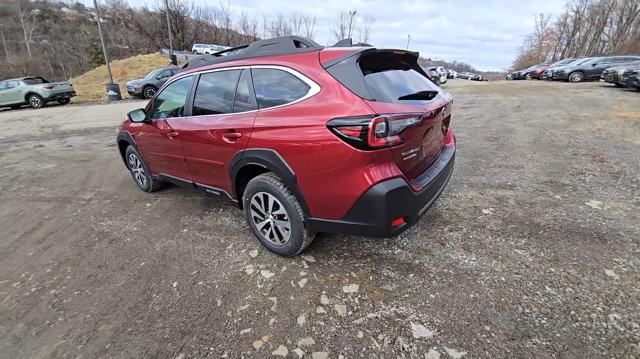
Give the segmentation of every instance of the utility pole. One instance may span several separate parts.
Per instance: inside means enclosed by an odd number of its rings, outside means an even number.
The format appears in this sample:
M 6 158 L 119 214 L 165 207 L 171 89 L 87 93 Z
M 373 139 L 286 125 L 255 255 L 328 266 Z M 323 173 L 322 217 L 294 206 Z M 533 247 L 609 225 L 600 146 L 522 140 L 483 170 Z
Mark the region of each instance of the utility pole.
M 408 37 L 406 49 L 408 50 L 409 48 L 410 43 L 411 39 L 412 36 L 410 34 L 406 36 L 408 36 Z
M 113 84 L 113 79 L 110 66 L 109 61 L 108 55 L 104 40 L 103 35 L 101 28 L 101 23 L 99 9 L 97 2 L 97 0 L 93 0 L 94 6 L 96 11 L 96 15 L 99 35 L 101 42 L 102 47 L 105 60 L 110 82 L 110 84 Z
M 346 38 L 351 38 L 352 28 L 353 20 L 357 13 L 357 10 L 351 10 L 353 11 L 349 11 L 348 13 L 350 17 L 349 22 L 348 33 L 348 37 Z
M 172 35 L 170 19 L 169 13 L 169 9 L 168 0 L 165 0 L 166 12 L 166 19 L 168 28 L 168 32 L 170 51 L 170 55 L 174 55 L 173 54 Z

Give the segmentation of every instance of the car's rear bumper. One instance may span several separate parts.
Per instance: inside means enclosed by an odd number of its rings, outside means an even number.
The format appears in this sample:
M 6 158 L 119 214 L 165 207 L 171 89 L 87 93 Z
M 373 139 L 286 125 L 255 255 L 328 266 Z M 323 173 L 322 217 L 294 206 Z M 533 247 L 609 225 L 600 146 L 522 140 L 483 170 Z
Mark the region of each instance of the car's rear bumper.
M 340 233 L 362 236 L 379 237 L 392 237 L 401 233 L 416 223 L 419 219 L 433 204 L 447 185 L 453 170 L 455 158 L 455 146 L 445 148 L 439 158 L 426 172 L 421 175 L 421 182 L 426 183 L 418 193 L 402 178 L 395 178 L 378 183 L 364 193 L 343 219 L 337 220 L 330 220 L 314 218 L 309 218 L 307 224 L 309 229 L 317 232 Z M 402 224 L 396 225 L 391 224 L 396 220 Z
M 44 99 L 47 101 L 53 101 L 67 99 L 76 96 L 76 92 L 74 91 L 66 91 L 68 92 L 63 92 L 51 94 Z

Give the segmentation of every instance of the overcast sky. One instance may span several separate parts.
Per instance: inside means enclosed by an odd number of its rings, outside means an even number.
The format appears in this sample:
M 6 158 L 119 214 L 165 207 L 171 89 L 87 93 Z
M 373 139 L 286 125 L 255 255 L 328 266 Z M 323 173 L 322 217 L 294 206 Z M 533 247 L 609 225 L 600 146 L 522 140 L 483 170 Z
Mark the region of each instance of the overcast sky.
M 467 62 L 480 70 L 502 70 L 510 66 L 523 39 L 533 28 L 533 18 L 535 13 L 546 12 L 557 16 L 564 8 L 565 0 L 542 0 L 528 1 L 506 0 L 321 0 L 229 0 L 233 17 L 237 19 L 242 10 L 261 21 L 263 15 L 271 17 L 281 13 L 286 14 L 293 11 L 299 11 L 317 16 L 317 30 L 316 41 L 324 45 L 333 43 L 331 27 L 340 11 L 356 10 L 359 16 L 373 15 L 376 20 L 371 32 L 371 42 L 375 47 L 406 48 L 408 33 L 412 36 L 410 49 L 420 52 L 422 56 L 447 60 L 455 60 Z M 201 5 L 217 6 L 218 1 L 194 0 Z M 156 5 L 154 0 L 128 1 L 132 4 L 146 3 L 150 5 Z M 84 0 L 89 7 L 92 0 Z

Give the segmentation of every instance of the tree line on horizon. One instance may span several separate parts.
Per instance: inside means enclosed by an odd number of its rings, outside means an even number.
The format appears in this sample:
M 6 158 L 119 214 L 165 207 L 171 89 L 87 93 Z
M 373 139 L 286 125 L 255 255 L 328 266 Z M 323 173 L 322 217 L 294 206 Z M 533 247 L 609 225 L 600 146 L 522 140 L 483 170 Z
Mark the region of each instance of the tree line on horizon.
M 548 14 L 535 14 L 534 29 L 525 39 L 513 64 L 513 69 L 522 69 L 535 64 L 563 59 L 604 55 L 611 55 L 640 54 L 640 0 L 572 0 L 566 3 L 564 12 L 555 18 Z
M 215 6 L 201 6 L 192 1 L 168 0 L 168 11 L 163 0 L 157 0 L 153 6 L 132 7 L 126 0 L 104 0 L 99 2 L 101 25 L 111 60 L 152 52 L 169 47 L 167 23 L 167 11 L 170 19 L 173 45 L 176 50 L 190 50 L 194 43 L 216 44 L 226 46 L 238 46 L 263 38 L 297 35 L 315 39 L 317 32 L 317 16 L 297 11 L 258 18 L 249 16 L 246 12 L 234 13 L 228 2 L 221 2 Z M 53 79 L 67 79 L 81 74 L 104 63 L 97 27 L 96 10 L 77 2 L 35 0 L 5 0 L 0 10 L 0 79 L 30 75 L 44 76 Z M 335 22 L 331 24 L 331 32 L 336 41 L 347 37 L 350 32 L 354 41 L 366 43 L 370 41 L 372 27 L 376 20 L 368 14 L 351 16 L 347 10 L 337 14 Z

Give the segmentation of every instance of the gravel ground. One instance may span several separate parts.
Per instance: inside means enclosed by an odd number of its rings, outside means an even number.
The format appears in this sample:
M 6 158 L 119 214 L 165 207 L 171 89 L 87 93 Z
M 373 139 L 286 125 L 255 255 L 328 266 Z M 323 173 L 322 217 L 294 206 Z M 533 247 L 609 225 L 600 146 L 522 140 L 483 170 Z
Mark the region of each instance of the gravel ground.
M 0 357 L 13 358 L 255 358 L 286 356 L 290 358 L 640 358 L 640 93 L 616 89 L 597 83 L 575 85 L 534 81 L 476 83 L 456 79 L 445 86 L 455 95 L 453 122 L 459 143 L 456 166 L 451 182 L 439 201 L 417 225 L 397 238 L 385 240 L 322 234 L 302 256 L 288 260 L 268 253 L 252 237 L 240 211 L 225 202 L 174 186 L 150 195 L 139 191 L 126 171 L 114 145 L 115 128 L 127 110 L 142 106 L 141 102 L 0 112 L 0 228 Z

